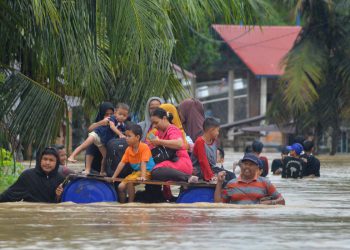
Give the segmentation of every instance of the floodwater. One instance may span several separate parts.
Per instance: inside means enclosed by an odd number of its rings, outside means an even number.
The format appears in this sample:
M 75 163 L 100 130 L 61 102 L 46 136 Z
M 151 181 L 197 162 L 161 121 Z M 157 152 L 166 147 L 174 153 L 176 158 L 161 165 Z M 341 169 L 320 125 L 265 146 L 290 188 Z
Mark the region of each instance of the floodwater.
M 144 204 L 122 205 L 109 203 L 80 205 L 70 203 L 58 204 L 8 203 L 0 204 L 0 249 L 154 249 L 313 249 L 350 249 L 350 177 L 348 165 L 333 165 L 322 166 L 321 173 L 322 177 L 318 179 L 283 180 L 276 176 L 269 177 L 286 199 L 287 206 L 242 206 L 222 204 L 191 204 L 187 205 L 171 204 Z

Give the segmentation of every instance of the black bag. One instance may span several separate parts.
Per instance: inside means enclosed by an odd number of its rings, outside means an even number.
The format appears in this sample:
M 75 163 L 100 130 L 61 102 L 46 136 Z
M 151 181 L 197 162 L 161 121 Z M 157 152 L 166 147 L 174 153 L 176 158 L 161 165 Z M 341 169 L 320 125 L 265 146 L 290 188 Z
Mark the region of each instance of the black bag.
M 123 138 L 113 139 L 109 140 L 106 146 L 107 151 L 106 160 L 106 170 L 107 176 L 112 177 L 117 167 L 123 156 L 126 149 L 127 149 L 128 145 L 125 139 Z M 131 168 L 128 163 L 123 169 L 123 170 L 119 175 L 118 177 L 123 178 L 132 172 L 132 168 Z
M 156 147 L 151 150 L 152 156 L 156 164 L 157 164 L 164 161 L 169 160 L 174 162 L 178 160 L 177 156 L 176 155 L 176 150 L 174 149 L 167 148 L 163 146 L 160 146 Z

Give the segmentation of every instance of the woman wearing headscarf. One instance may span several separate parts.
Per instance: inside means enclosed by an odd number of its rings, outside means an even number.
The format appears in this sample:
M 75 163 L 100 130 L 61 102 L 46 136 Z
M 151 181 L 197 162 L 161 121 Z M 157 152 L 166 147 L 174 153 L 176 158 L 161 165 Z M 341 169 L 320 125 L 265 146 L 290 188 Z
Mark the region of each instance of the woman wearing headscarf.
M 35 168 L 27 169 L 21 173 L 16 182 L 0 195 L 0 202 L 28 201 L 29 202 L 43 202 L 54 203 L 59 201 L 63 190 L 61 183 L 65 180 L 58 172 L 59 164 L 59 156 L 57 151 L 54 148 L 50 147 L 44 149 L 37 161 Z
M 155 109 L 157 109 L 163 102 L 161 98 L 157 97 L 152 97 L 150 98 L 149 98 L 146 104 L 145 112 L 144 117 L 145 120 L 137 124 L 141 126 L 143 133 L 143 135 L 141 141 L 146 142 L 147 135 L 152 131 L 152 128 L 151 115 Z
M 89 132 L 93 131 L 96 128 L 100 126 L 104 126 L 108 125 L 108 118 L 104 118 L 114 114 L 114 108 L 112 103 L 108 102 L 103 102 L 99 107 L 99 111 L 97 115 L 94 123 L 89 126 L 88 131 Z M 101 166 L 102 156 L 98 148 L 93 144 L 88 147 L 86 151 L 85 164 L 85 169 L 92 169 L 97 172 L 99 173 L 100 171 Z
M 181 131 L 186 150 L 189 150 L 189 145 L 186 138 L 186 134 L 183 128 L 182 123 L 180 117 L 176 108 L 173 104 L 165 103 L 166 104 L 161 104 L 159 107 L 163 109 L 167 112 L 171 113 L 173 117 L 172 122 L 173 126 L 174 125 Z
M 201 136 L 203 133 L 202 127 L 205 118 L 204 113 L 204 109 L 203 105 L 199 100 L 192 98 L 188 99 L 186 99 L 180 103 L 178 107 L 179 113 L 185 133 L 189 136 L 190 136 L 193 141 L 196 141 L 197 137 Z

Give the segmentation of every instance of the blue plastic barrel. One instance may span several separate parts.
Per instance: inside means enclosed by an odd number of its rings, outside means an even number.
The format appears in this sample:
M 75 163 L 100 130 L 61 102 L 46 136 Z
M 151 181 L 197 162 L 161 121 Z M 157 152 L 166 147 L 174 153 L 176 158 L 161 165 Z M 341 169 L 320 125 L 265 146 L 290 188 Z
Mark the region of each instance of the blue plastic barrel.
M 213 203 L 214 201 L 214 195 L 215 189 L 213 188 L 191 188 L 181 193 L 177 199 L 176 203 L 187 203 L 204 202 Z
M 112 184 L 97 180 L 93 179 L 79 178 L 71 181 L 64 189 L 62 196 L 62 202 L 66 202 L 69 201 L 77 203 L 83 203 L 106 202 L 116 202 L 118 197 Z

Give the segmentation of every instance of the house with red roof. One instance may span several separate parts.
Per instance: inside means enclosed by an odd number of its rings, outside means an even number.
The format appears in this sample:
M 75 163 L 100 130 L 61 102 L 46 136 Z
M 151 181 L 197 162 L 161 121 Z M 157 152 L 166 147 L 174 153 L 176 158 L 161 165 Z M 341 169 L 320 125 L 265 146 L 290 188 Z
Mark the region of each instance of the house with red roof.
M 215 109 L 219 109 L 221 113 L 220 121 L 227 127 L 243 120 L 254 120 L 254 118 L 264 117 L 266 113 L 268 104 L 273 98 L 279 83 L 278 79 L 284 72 L 282 61 L 284 57 L 292 47 L 302 27 L 296 26 L 253 26 L 231 25 L 221 25 L 215 24 L 211 26 L 223 44 L 222 53 L 226 53 L 227 62 L 223 66 L 226 76 L 221 79 L 222 82 L 216 84 L 216 89 L 202 83 L 198 85 L 197 90 L 198 97 L 203 101 L 206 107 L 209 107 L 211 113 L 216 116 Z M 213 97 L 221 102 L 220 108 L 213 101 Z M 215 93 L 218 93 L 218 86 L 221 86 L 221 95 L 215 97 Z M 223 111 L 227 111 L 227 117 L 222 116 Z M 260 125 L 258 120 L 254 125 Z

